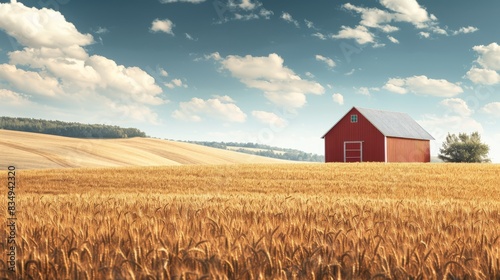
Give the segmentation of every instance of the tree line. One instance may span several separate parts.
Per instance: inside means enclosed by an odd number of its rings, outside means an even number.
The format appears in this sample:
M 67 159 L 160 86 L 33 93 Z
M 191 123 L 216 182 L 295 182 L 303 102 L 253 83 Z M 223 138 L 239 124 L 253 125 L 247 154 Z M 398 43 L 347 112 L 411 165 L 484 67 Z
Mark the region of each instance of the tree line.
M 279 159 L 296 161 L 319 162 L 324 162 L 324 156 L 306 152 L 294 149 L 274 147 L 272 146 L 254 143 L 221 142 L 199 141 L 187 141 L 185 142 L 201 145 L 222 149 L 228 150 L 228 147 L 236 147 L 240 148 L 234 151 L 261 156 L 274 158 Z M 250 150 L 247 148 L 257 149 L 259 150 Z
M 91 138 L 106 139 L 121 138 L 142 137 L 146 137 L 146 134 L 137 128 L 123 128 L 118 126 L 99 124 L 85 124 L 73 122 L 68 122 L 26 118 L 0 117 L 0 129 L 39 133 L 78 138 Z

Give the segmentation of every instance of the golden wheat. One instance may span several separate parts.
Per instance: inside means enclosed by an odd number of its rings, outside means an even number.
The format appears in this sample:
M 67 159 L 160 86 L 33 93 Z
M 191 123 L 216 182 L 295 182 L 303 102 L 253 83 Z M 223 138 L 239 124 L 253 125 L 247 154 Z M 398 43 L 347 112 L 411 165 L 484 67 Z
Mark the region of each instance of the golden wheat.
M 288 164 L 284 165 L 242 165 L 96 169 L 74 169 L 34 171 L 18 171 L 18 278 L 31 279 L 436 279 L 498 279 L 500 275 L 500 166 L 473 164 Z M 0 212 L 5 213 L 5 205 L 0 205 Z M 2 271 L 4 277 L 15 277 Z

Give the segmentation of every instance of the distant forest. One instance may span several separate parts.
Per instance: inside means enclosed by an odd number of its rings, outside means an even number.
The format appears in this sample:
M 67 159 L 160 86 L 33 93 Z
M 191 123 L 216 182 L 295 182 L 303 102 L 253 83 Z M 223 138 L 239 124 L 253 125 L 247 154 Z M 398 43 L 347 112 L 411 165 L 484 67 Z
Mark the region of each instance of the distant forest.
M 239 147 L 239 149 L 230 149 L 234 151 L 262 156 L 286 160 L 298 161 L 317 162 L 324 162 L 324 156 L 319 155 L 305 152 L 299 150 L 275 147 L 272 146 L 254 143 L 219 142 L 195 141 L 184 141 L 186 142 L 201 145 L 222 149 L 229 150 L 228 147 Z M 259 150 L 249 150 L 248 148 L 255 149 Z
M 27 118 L 22 118 L 0 117 L 0 129 L 39 133 L 78 138 L 89 138 L 108 139 L 121 138 L 142 137 L 146 137 L 146 134 L 138 129 L 134 128 L 124 128 L 117 126 L 98 124 L 85 124 L 70 122 L 55 121 Z

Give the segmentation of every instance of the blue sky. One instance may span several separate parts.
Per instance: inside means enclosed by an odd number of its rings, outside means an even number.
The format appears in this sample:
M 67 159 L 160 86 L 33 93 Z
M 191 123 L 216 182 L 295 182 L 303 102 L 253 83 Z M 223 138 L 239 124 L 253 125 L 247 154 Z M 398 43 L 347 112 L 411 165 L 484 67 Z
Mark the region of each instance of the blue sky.
M 253 142 L 298 149 L 323 154 L 322 135 L 353 106 L 407 112 L 437 139 L 432 144 L 432 154 L 436 155 L 447 133 L 479 131 L 491 148 L 490 157 L 500 163 L 500 32 L 495 24 L 500 2 L 488 0 L 451 2 L 442 0 L 312 1 L 196 0 L 102 1 L 51 0 L 47 1 L 0 1 L 0 115 L 40 118 L 138 127 L 151 136 L 170 139 Z

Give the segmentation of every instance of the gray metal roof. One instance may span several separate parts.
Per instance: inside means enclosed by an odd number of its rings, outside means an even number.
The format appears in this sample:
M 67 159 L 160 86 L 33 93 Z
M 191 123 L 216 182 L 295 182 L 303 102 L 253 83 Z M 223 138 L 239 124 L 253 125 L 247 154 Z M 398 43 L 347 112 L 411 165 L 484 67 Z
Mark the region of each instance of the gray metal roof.
M 380 131 L 384 136 L 391 137 L 408 138 L 415 139 L 434 140 L 434 138 L 406 113 L 384 111 L 364 108 L 354 107 Z

